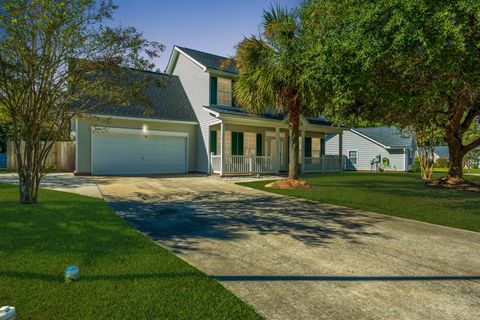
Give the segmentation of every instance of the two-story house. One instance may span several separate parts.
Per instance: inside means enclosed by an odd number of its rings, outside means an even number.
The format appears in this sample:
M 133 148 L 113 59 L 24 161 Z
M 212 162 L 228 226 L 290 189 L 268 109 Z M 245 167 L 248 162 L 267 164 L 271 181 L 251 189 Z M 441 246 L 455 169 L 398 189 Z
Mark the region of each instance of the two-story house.
M 125 107 L 111 106 L 92 110 L 90 115 L 75 120 L 74 128 L 77 148 L 76 174 L 108 175 L 113 174 L 150 174 L 195 172 L 225 174 L 278 173 L 288 169 L 288 119 L 283 115 L 268 113 L 261 115 L 254 115 L 235 106 L 232 91 L 232 84 L 237 76 L 235 65 L 224 65 L 227 58 L 195 50 L 175 46 L 171 54 L 165 74 L 148 72 L 153 76 L 160 77 L 166 81 L 163 87 L 149 90 L 154 102 L 147 115 L 142 108 L 133 105 Z M 342 149 L 340 142 L 337 155 L 326 155 L 325 139 L 327 135 L 337 134 L 341 137 L 342 130 L 321 118 L 301 118 L 300 157 L 302 172 L 322 172 L 341 171 Z

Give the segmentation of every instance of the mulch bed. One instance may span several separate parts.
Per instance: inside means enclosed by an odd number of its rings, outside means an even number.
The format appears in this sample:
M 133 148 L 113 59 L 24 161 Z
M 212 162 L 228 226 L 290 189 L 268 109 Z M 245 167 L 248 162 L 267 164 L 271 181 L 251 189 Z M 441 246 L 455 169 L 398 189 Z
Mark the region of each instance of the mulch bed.
M 463 179 L 443 177 L 442 178 L 425 183 L 430 187 L 434 187 L 446 189 L 453 189 L 480 193 L 480 185 L 474 183 Z
M 295 179 L 281 179 L 266 185 L 265 187 L 269 188 L 288 189 L 305 189 L 310 188 L 310 185 L 306 181 Z

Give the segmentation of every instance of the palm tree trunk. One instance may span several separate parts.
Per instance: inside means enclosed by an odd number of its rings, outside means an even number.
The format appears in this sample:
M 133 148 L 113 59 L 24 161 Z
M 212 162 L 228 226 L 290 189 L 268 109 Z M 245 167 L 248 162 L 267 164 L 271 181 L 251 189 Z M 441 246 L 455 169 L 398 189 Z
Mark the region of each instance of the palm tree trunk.
M 296 107 L 295 107 L 289 110 L 289 171 L 288 178 L 293 179 L 299 179 L 299 135 L 300 113 Z

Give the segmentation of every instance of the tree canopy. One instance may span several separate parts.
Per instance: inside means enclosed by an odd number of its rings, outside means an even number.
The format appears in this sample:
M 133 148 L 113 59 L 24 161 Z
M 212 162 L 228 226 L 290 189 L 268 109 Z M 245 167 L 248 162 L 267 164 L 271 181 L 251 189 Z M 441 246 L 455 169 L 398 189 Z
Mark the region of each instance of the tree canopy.
M 305 112 L 307 106 L 304 102 L 304 92 L 301 81 L 302 75 L 302 69 L 298 54 L 299 43 L 301 28 L 297 12 L 278 6 L 265 10 L 262 17 L 262 31 L 260 35 L 246 38 L 238 44 L 235 59 L 240 76 L 234 81 L 234 96 L 240 106 L 255 113 L 263 113 L 269 111 L 287 114 L 289 118 L 290 138 L 290 145 L 289 178 L 298 179 L 299 127 L 300 115 Z
M 480 116 L 480 2 L 473 0 L 448 1 L 408 0 L 351 1 L 321 1 L 313 0 L 306 3 L 301 14 L 305 31 L 305 41 L 308 45 L 304 59 L 309 62 L 308 75 L 317 79 L 317 98 L 331 116 L 348 121 L 368 120 L 397 125 L 401 127 L 433 128 L 441 130 L 450 150 L 450 177 L 462 178 L 462 160 L 467 152 L 480 145 L 480 138 L 467 142 L 463 135 L 472 127 L 474 120 Z
M 20 197 L 22 203 L 36 203 L 38 186 L 43 175 L 44 161 L 54 142 L 60 138 L 68 128 L 73 117 L 79 116 L 102 103 L 114 102 L 118 104 L 126 103 L 134 99 L 145 102 L 143 91 L 147 82 L 151 83 L 156 78 L 143 77 L 144 81 L 129 76 L 137 69 L 154 69 L 151 59 L 157 57 L 164 48 L 161 44 L 145 40 L 141 33 L 131 27 L 110 27 L 106 23 L 112 16 L 116 8 L 111 1 L 99 0 L 3 0 L 0 4 L 0 112 L 1 118 L 9 123 L 11 130 L 10 134 L 15 144 L 20 186 Z

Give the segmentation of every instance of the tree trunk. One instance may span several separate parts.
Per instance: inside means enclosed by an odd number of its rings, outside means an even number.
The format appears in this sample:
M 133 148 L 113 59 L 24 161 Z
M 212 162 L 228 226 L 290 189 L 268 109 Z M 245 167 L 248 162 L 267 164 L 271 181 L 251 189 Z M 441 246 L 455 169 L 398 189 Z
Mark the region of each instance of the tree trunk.
M 448 172 L 447 179 L 463 179 L 463 162 L 465 154 L 462 143 L 462 139 L 459 139 L 457 134 L 447 133 L 447 141 L 449 152 L 449 168 Z
M 448 179 L 463 179 L 463 164 L 464 154 L 462 150 L 457 146 L 453 146 L 451 147 L 449 143 L 449 151 L 450 155 L 449 158 L 449 162 Z
M 289 171 L 288 178 L 293 179 L 299 179 L 299 131 L 300 113 L 296 110 L 290 110 L 289 115 Z
M 24 158 L 22 156 L 21 146 L 19 142 L 16 147 L 17 167 L 19 183 L 19 199 L 20 203 L 25 204 L 34 204 L 38 202 L 38 189 L 40 181 L 41 174 L 38 169 L 39 167 L 38 165 L 34 165 L 34 152 L 30 151 L 24 152 Z

